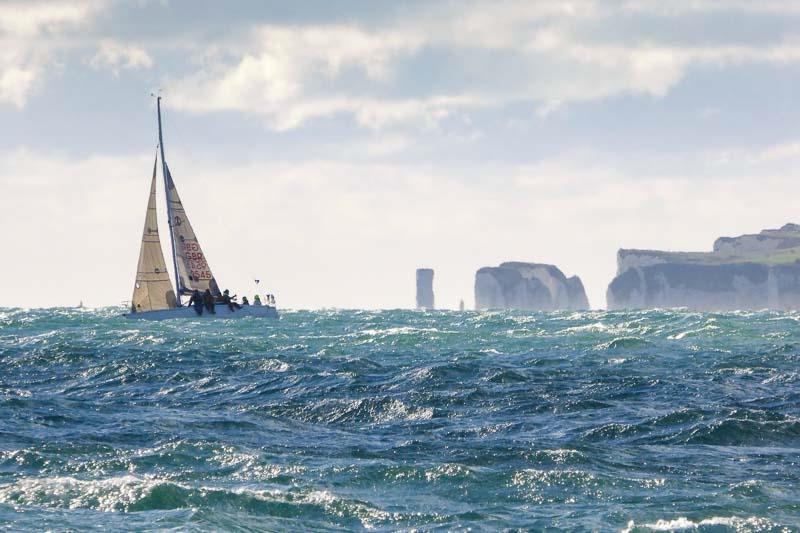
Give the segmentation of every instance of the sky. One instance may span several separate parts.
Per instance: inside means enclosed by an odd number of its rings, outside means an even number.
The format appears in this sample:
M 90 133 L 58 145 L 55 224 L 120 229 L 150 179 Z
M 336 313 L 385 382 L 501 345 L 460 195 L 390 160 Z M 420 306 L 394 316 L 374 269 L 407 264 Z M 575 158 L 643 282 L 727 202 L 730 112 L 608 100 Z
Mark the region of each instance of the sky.
M 456 308 L 461 298 L 472 307 L 475 270 L 510 260 L 549 263 L 583 279 L 592 308 L 604 308 L 606 287 L 615 274 L 617 249 L 709 250 L 717 237 L 752 233 L 800 219 L 800 3 L 795 0 L 485 0 L 380 2 L 372 0 L 238 1 L 0 1 L 0 248 L 0 306 L 116 305 L 131 298 L 157 137 L 154 92 L 162 95 L 166 159 L 217 281 L 241 295 L 254 292 L 253 278 L 285 308 L 412 308 L 416 267 L 433 267 L 437 307 Z

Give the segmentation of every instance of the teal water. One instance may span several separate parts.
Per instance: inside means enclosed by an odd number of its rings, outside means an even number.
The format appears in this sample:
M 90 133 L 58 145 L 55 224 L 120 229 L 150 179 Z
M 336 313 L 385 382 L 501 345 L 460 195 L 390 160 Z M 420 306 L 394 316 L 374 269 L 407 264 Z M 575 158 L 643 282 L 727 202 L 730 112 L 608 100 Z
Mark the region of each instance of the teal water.
M 800 315 L 768 312 L 709 314 L 687 312 L 481 313 L 382 311 L 284 312 L 280 320 L 133 322 L 118 317 L 119 310 L 0 310 L 0 530 L 108 530 L 243 531 L 278 530 L 583 530 L 800 531 Z

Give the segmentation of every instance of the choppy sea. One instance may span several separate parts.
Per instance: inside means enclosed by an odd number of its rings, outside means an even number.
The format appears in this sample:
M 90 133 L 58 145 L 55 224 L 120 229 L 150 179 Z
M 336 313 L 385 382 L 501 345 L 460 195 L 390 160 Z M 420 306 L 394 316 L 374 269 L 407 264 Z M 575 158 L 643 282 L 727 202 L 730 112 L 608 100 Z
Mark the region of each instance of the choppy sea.
M 120 310 L 0 310 L 0 529 L 15 531 L 151 530 L 204 531 L 399 530 L 800 531 L 800 315 L 770 312 L 706 314 L 683 311 L 524 313 L 519 312 L 285 311 L 279 320 L 132 322 L 119 317 Z

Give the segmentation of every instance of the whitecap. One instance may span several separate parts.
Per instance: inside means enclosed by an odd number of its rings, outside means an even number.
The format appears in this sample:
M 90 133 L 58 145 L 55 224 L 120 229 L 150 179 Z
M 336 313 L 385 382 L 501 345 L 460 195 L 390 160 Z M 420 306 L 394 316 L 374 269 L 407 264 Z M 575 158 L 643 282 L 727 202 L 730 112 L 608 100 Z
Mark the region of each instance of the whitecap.
M 283 361 L 276 359 L 265 359 L 259 366 L 259 370 L 266 372 L 270 372 L 283 373 L 289 371 L 291 368 L 289 364 Z
M 546 458 L 558 464 L 564 464 L 571 461 L 585 457 L 585 454 L 577 450 L 571 449 L 552 449 L 548 450 L 540 450 L 536 453 L 542 455 Z
M 700 335 L 704 333 L 708 333 L 720 329 L 720 327 L 712 324 L 708 324 L 700 328 L 683 331 L 676 334 L 670 335 L 666 339 L 673 340 L 681 340 L 687 337 L 692 336 Z
M 93 480 L 78 479 L 73 477 L 24 478 L 10 484 L 0 485 L 0 503 L 5 503 L 15 507 L 24 506 L 37 506 L 53 508 L 80 509 L 90 508 L 105 512 L 118 511 L 126 511 L 132 505 L 148 495 L 155 487 L 164 483 L 175 483 L 168 479 L 152 477 L 142 477 L 129 475 Z
M 471 471 L 466 467 L 462 465 L 450 463 L 445 463 L 430 470 L 426 470 L 424 475 L 427 482 L 434 482 L 440 479 L 445 478 L 466 477 L 471 475 Z
M 429 407 L 418 409 L 410 408 L 401 401 L 393 398 L 388 404 L 376 417 L 376 421 L 385 422 L 401 420 L 413 421 L 418 420 L 430 420 L 433 416 L 433 409 Z
M 634 521 L 630 521 L 625 529 L 621 530 L 621 533 L 630 533 L 638 529 L 648 529 L 652 531 L 682 531 L 698 529 L 704 526 L 723 526 L 731 528 L 737 531 L 756 531 L 763 530 L 775 527 L 775 524 L 768 519 L 754 516 L 749 518 L 731 517 L 713 517 L 694 521 L 685 517 L 681 517 L 674 519 L 659 519 L 653 523 L 646 523 L 640 526 L 636 525 Z

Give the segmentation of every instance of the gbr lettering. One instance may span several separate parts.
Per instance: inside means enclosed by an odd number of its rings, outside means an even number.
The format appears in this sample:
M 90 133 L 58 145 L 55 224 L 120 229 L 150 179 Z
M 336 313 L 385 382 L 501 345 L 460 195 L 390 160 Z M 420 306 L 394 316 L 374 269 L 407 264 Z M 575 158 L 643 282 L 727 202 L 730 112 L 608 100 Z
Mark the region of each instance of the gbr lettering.
M 183 255 L 186 261 L 188 268 L 191 272 L 191 275 L 194 280 L 210 280 L 212 276 L 206 260 L 199 246 L 196 242 L 182 243 Z

